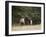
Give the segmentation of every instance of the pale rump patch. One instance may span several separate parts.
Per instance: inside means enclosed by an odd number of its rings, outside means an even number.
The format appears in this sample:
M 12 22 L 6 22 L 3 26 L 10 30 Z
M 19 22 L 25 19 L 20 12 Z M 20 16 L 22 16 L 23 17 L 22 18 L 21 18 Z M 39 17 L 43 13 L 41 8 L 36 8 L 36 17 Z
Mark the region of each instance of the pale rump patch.
M 32 20 L 30 20 L 30 24 L 32 25 Z
M 24 18 L 21 18 L 20 21 L 20 23 L 24 23 L 25 24 Z

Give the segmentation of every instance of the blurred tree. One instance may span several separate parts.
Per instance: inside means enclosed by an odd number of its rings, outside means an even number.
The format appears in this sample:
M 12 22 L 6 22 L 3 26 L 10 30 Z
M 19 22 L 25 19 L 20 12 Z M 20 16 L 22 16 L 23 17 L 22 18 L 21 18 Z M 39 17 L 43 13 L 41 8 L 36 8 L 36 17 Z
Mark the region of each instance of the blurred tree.
M 30 7 L 24 6 L 12 6 L 12 17 L 13 25 L 16 21 L 17 23 L 17 19 L 18 20 L 22 17 L 27 17 L 27 16 L 32 18 L 33 22 L 33 24 L 40 24 L 41 22 L 41 7 L 32 7 L 28 6 Z

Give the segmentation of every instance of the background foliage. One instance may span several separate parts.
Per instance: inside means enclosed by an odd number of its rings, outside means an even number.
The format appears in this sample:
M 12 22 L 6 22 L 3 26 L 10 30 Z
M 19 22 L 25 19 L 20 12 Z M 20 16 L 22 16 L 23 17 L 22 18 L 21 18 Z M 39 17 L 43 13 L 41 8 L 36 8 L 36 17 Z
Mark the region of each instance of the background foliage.
M 17 22 L 21 17 L 27 17 L 27 16 L 32 18 L 33 22 L 33 24 L 40 24 L 41 22 L 41 7 L 33 7 L 21 6 L 12 6 L 12 20 L 13 24 Z

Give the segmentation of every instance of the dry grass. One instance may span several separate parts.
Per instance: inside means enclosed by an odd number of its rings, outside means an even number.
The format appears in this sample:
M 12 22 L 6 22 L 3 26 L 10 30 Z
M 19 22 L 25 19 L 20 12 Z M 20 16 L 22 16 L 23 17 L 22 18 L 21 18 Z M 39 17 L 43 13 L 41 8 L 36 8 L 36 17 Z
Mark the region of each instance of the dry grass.
M 19 26 L 21 25 L 17 26 L 13 26 L 12 28 L 12 31 L 17 31 L 28 30 L 37 30 L 41 29 L 41 25 L 27 25 Z

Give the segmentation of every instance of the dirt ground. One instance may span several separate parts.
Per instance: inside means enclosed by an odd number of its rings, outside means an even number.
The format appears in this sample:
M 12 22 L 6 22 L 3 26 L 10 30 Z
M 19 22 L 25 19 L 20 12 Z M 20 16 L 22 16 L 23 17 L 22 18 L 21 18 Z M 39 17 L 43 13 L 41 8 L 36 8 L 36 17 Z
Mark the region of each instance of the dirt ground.
M 12 31 L 18 31 L 29 30 L 40 30 L 41 29 L 41 25 L 24 25 L 22 26 L 14 26 L 12 27 Z

